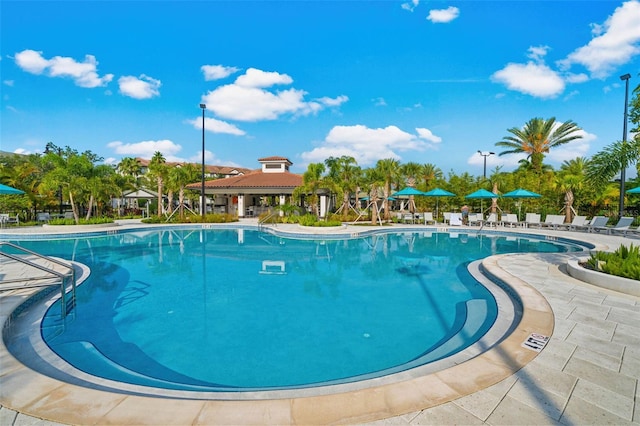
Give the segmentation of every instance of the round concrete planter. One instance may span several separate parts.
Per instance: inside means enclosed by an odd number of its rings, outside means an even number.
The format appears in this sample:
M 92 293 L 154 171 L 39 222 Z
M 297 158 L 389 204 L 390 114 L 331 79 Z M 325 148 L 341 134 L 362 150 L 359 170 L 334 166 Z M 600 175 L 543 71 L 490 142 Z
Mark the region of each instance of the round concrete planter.
M 578 260 L 570 260 L 567 264 L 567 269 L 570 276 L 593 285 L 631 295 L 640 297 L 640 281 L 634 280 L 628 278 L 620 277 L 592 270 L 582 267 L 579 263 L 587 260 L 586 258 Z

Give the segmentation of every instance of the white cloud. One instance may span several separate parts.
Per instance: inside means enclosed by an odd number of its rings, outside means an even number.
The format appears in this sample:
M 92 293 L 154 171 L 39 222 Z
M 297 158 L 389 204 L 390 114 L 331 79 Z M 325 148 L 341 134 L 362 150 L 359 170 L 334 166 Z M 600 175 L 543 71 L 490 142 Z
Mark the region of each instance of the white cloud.
M 564 77 L 566 82 L 569 83 L 582 83 L 588 81 L 589 77 L 585 74 L 583 73 L 575 74 L 571 73 L 567 73 Z
M 586 67 L 594 78 L 604 78 L 611 74 L 617 67 L 630 61 L 632 57 L 640 53 L 640 1 L 632 0 L 624 3 L 616 9 L 603 25 L 592 24 L 592 32 L 594 37 L 588 44 L 577 49 L 565 59 L 558 64 L 567 70 L 572 64 L 580 64 Z
M 204 65 L 200 68 L 204 74 L 205 80 L 208 81 L 216 80 L 225 78 L 232 74 L 236 73 L 240 69 L 235 67 L 228 67 L 221 65 Z
M 442 142 L 442 138 L 435 135 L 429 129 L 425 128 L 416 128 L 416 130 L 420 138 L 428 141 L 434 143 L 438 143 Z
M 419 5 L 419 1 L 421 0 L 410 0 L 412 1 L 401 4 L 401 8 L 408 11 L 413 12 L 413 10 Z
M 456 19 L 459 15 L 459 8 L 451 6 L 446 9 L 434 9 L 429 11 L 429 14 L 426 19 L 434 23 L 448 23 Z
M 387 106 L 387 104 L 384 98 L 380 97 L 379 97 L 372 100 L 373 101 L 375 106 Z
M 362 125 L 352 126 L 334 126 L 329 132 L 320 146 L 301 155 L 306 162 L 320 162 L 329 157 L 346 155 L 353 156 L 360 165 L 372 165 L 378 160 L 384 158 L 391 158 L 400 159 L 398 152 L 409 151 L 423 151 L 431 146 L 427 143 L 420 139 L 427 129 L 421 129 L 418 136 L 404 131 L 395 126 L 388 126 L 384 128 L 372 128 Z
M 113 74 L 107 74 L 102 77 L 98 77 L 97 68 L 98 63 L 93 55 L 86 55 L 83 62 L 79 62 L 72 58 L 66 57 L 56 56 L 48 60 L 42 56 L 42 52 L 38 52 L 33 50 L 25 50 L 15 55 L 16 64 L 22 69 L 33 74 L 45 74 L 51 77 L 67 77 L 72 78 L 77 86 L 88 88 L 92 88 L 104 86 L 110 82 L 113 78 Z
M 129 76 L 123 76 L 118 79 L 119 90 L 122 95 L 128 96 L 137 99 L 148 99 L 159 95 L 159 88 L 161 84 L 160 80 L 157 80 L 143 74 L 139 77 Z
M 223 85 L 208 93 L 202 98 L 202 102 L 206 104 L 209 110 L 219 117 L 230 120 L 247 121 L 274 120 L 285 114 L 300 115 L 314 114 L 326 107 L 336 107 L 347 101 L 348 97 L 342 95 L 335 98 L 324 97 L 308 102 L 303 99 L 307 92 L 293 88 L 275 91 L 265 89 L 276 84 L 290 84 L 294 81 L 288 75 L 275 72 L 265 72 L 251 67 L 232 84 Z
M 504 84 L 508 89 L 541 98 L 552 98 L 563 92 L 565 87 L 565 83 L 561 77 L 554 71 L 544 64 L 538 63 L 530 62 L 526 64 L 509 63 L 505 68 L 494 73 L 491 77 L 493 81 Z
M 267 72 L 253 68 L 249 68 L 246 73 L 238 77 L 235 82 L 235 85 L 250 88 L 264 88 L 279 84 L 288 85 L 292 83 L 293 79 L 289 76 L 285 74 L 280 74 L 276 72 Z
M 7 86 L 12 87 L 14 86 L 14 80 L 4 80 L 3 83 L 4 84 Z
M 550 47 L 548 46 L 531 46 L 528 50 L 528 54 L 527 56 L 531 59 L 537 62 L 541 62 L 546 55 L 550 49 Z
M 124 143 L 120 141 L 114 141 L 107 144 L 107 147 L 113 150 L 117 154 L 125 156 L 142 157 L 140 158 L 151 159 L 155 152 L 161 151 L 167 161 L 179 161 L 175 155 L 182 150 L 182 146 L 173 142 L 173 141 L 167 139 L 155 141 L 151 140 L 134 143 Z
M 246 132 L 231 124 L 223 121 L 208 117 L 205 117 L 205 130 L 213 133 L 228 134 L 241 136 L 246 134 Z M 202 121 L 201 117 L 191 120 L 187 120 L 187 123 L 198 129 L 202 129 Z

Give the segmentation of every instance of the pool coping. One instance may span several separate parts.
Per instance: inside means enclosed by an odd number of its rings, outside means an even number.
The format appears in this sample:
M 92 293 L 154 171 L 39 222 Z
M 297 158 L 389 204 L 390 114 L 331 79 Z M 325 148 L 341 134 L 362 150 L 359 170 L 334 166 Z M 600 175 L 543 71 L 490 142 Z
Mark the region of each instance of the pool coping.
M 40 374 L 23 365 L 10 354 L 2 341 L 0 351 L 3 387 L 0 391 L 0 404 L 22 413 L 41 418 L 64 423 L 135 424 L 246 424 L 250 423 L 271 424 L 312 424 L 353 423 L 377 420 L 428 408 L 466 396 L 497 383 L 516 372 L 537 356 L 539 352 L 523 347 L 522 343 L 533 333 L 549 336 L 553 334 L 554 318 L 550 305 L 538 291 L 518 278 L 508 273 L 497 264 L 507 254 L 487 257 L 481 261 L 483 271 L 494 279 L 507 283 L 521 301 L 523 308 L 521 320 L 508 337 L 481 355 L 453 367 L 400 382 L 335 394 L 261 400 L 208 400 L 176 399 L 120 394 L 82 387 L 62 382 Z M 2 323 L 7 319 L 5 312 L 12 312 L 3 299 Z

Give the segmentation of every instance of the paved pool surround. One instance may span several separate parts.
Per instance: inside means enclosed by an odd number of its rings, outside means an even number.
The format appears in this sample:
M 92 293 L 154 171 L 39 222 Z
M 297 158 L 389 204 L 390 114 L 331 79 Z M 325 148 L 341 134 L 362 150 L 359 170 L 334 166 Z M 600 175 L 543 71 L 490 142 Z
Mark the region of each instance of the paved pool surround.
M 640 374 L 640 301 L 637 297 L 621 294 L 582 283 L 564 272 L 567 261 L 585 253 L 539 254 L 494 255 L 481 261 L 480 269 L 491 278 L 508 284 L 522 301 L 522 319 L 509 336 L 481 355 L 443 370 L 388 383 L 382 377 L 378 385 L 330 394 L 305 396 L 271 395 L 268 399 L 250 400 L 200 400 L 129 395 L 76 386 L 41 375 L 16 360 L 5 348 L 3 339 L 0 349 L 0 424 L 18 424 L 44 419 L 46 424 L 349 424 L 377 422 L 400 424 L 528 424 L 593 423 L 639 424 L 640 415 L 638 381 Z M 529 233 L 537 233 L 589 242 L 599 249 L 616 248 L 621 243 L 634 242 L 629 238 L 550 230 L 525 230 Z M 29 296 L 25 290 L 0 297 L 0 321 L 7 322 L 10 313 Z M 532 332 L 552 337 L 540 354 L 521 345 Z M 354 234 L 368 231 L 367 227 L 350 226 L 325 232 Z M 278 232 L 301 232 L 294 226 L 278 225 Z M 395 225 L 393 230 L 416 229 L 410 225 Z M 123 224 L 122 229 L 142 226 L 138 224 Z

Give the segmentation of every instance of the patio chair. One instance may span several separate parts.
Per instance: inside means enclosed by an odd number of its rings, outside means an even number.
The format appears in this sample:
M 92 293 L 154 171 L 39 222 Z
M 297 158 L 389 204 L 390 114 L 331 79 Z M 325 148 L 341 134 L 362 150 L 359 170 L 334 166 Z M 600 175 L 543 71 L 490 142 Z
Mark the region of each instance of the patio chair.
M 627 231 L 628 231 L 630 227 L 634 220 L 634 217 L 621 217 L 616 224 L 612 227 L 608 227 L 604 228 L 608 234 L 612 234 L 618 232 L 622 232 L 625 236 Z
M 589 223 L 584 226 L 579 226 L 573 227 L 578 230 L 582 230 L 588 232 L 592 232 L 592 230 L 605 228 L 608 221 L 608 218 L 604 216 L 594 216 Z
M 565 216 L 566 215 L 547 215 L 545 219 L 545 221 L 540 224 L 540 228 L 545 227 L 556 229 L 560 226 L 564 224 Z
M 520 223 L 518 220 L 517 214 L 505 214 L 501 216 L 501 220 L 500 222 L 502 226 L 508 226 L 511 228 L 519 225 Z
M 574 217 L 571 223 L 564 223 L 558 227 L 559 230 L 562 226 L 563 227 L 567 230 L 574 230 L 573 227 L 583 226 L 587 226 L 586 225 L 588 221 L 586 216 L 574 216 Z
M 444 212 L 443 215 L 445 224 L 449 224 L 450 222 L 450 218 L 452 213 L 450 212 Z
M 413 224 L 414 222 L 414 215 L 411 213 L 407 213 L 402 215 L 402 221 L 405 223 L 409 223 Z
M 526 213 L 525 221 L 523 222 L 522 223 L 525 228 L 527 227 L 536 226 L 540 227 L 540 214 L 536 213 Z
M 47 212 L 40 212 L 42 213 L 37 213 L 36 218 L 37 222 L 49 222 L 50 220 L 50 214 Z
M 449 224 L 452 226 L 461 226 L 462 224 L 462 217 L 461 213 L 450 213 Z
M 423 216 L 424 225 L 426 225 L 430 223 L 436 224 L 437 223 L 436 221 L 433 217 L 433 213 L 431 212 L 423 212 L 422 216 Z
M 12 217 L 8 214 L 0 214 L 0 227 L 5 227 L 6 225 L 13 224 L 19 224 L 19 218 L 17 214 L 15 217 Z
M 482 220 L 482 225 L 485 226 L 493 227 L 497 227 L 497 222 L 498 224 L 497 218 L 497 214 L 495 213 L 490 213 L 487 219 L 483 221 Z
M 474 214 L 469 214 L 468 219 L 468 225 L 472 226 L 475 225 L 481 225 L 484 218 L 484 215 L 481 213 L 472 213 Z

